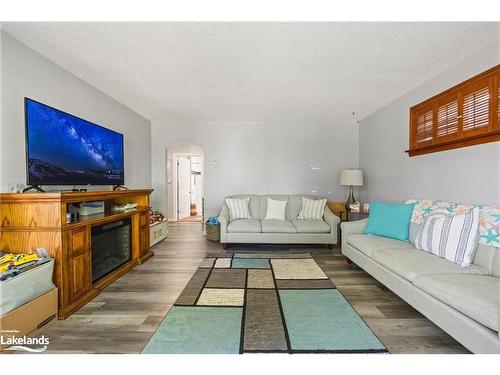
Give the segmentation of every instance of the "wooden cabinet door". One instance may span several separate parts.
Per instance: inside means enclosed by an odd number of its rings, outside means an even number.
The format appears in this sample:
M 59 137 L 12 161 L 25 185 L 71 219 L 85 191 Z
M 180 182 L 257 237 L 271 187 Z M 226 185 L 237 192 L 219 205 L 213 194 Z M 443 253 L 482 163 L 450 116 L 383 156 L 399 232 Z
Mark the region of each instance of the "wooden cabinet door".
M 82 228 L 78 228 L 68 233 L 68 288 L 70 301 L 74 301 L 90 290 L 92 286 L 92 270 L 90 246 L 89 235 L 87 226 Z
M 141 256 L 147 253 L 150 249 L 149 229 L 149 227 L 148 227 L 144 229 L 141 229 L 140 238 L 140 252 Z
M 145 212 L 140 214 L 139 219 L 139 256 L 143 256 L 145 254 L 150 250 L 149 231 L 149 212 Z

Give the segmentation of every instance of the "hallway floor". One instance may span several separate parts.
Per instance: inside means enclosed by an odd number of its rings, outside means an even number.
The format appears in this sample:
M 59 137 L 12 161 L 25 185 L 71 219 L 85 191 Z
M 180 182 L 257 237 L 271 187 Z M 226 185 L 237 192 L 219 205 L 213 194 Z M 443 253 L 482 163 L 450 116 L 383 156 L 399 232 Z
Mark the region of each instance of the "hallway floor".
M 183 218 L 178 221 L 182 222 L 201 222 L 202 220 L 202 216 L 200 215 L 196 215 L 194 216 L 190 216 Z

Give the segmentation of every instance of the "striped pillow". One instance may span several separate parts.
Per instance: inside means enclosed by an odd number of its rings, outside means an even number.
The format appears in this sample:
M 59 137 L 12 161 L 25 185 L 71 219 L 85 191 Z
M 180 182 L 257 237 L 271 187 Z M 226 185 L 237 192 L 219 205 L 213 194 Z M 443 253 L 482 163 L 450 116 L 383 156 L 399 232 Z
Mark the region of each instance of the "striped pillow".
M 327 199 L 318 199 L 316 200 L 302 197 L 302 207 L 300 212 L 297 218 L 299 220 L 322 220 L 323 218 L 324 209 Z
M 249 211 L 249 197 L 247 197 L 242 199 L 228 198 L 225 199 L 227 205 L 229 209 L 230 215 L 230 221 L 238 219 L 250 219 L 252 218 Z
M 479 239 L 479 208 L 475 208 L 462 214 L 452 215 L 437 214 L 427 216 L 415 240 L 415 245 L 418 249 L 423 250 L 456 263 L 463 267 L 470 266 L 472 262 Z

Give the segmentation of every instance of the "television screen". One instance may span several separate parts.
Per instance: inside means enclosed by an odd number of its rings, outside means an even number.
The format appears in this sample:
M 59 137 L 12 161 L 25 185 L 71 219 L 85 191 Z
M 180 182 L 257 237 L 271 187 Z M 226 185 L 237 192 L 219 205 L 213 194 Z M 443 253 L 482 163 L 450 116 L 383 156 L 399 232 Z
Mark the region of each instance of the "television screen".
M 27 183 L 31 185 L 82 185 L 86 184 L 105 185 L 124 185 L 123 135 L 64 112 L 27 98 L 25 98 L 25 109 L 27 156 Z

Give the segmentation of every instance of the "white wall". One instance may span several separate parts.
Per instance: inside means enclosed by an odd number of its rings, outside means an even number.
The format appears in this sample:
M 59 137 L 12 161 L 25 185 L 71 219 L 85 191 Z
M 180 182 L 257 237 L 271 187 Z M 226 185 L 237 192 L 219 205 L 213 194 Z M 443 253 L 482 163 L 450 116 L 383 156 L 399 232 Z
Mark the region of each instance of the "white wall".
M 26 183 L 24 105 L 24 97 L 28 97 L 114 130 L 124 134 L 125 150 L 125 184 L 129 187 L 151 187 L 151 126 L 149 121 L 105 94 L 19 42 L 2 31 L 1 38 L 1 155 L 0 190 L 5 191 L 9 183 Z
M 202 147 L 204 154 L 204 181 L 205 217 L 218 215 L 224 196 L 239 193 L 311 193 L 342 201 L 346 199 L 346 190 L 338 185 L 340 169 L 358 166 L 358 126 L 352 123 L 344 124 L 316 123 L 312 121 L 296 122 L 182 122 L 152 121 L 152 161 L 153 203 L 155 207 L 166 211 L 167 203 L 167 192 L 165 180 L 166 162 L 165 149 L 172 145 L 182 143 L 192 143 Z M 217 165 L 212 164 L 213 159 L 217 159 Z
M 445 90 L 485 70 L 494 66 L 500 62 L 499 40 L 489 45 L 423 84 L 361 121 L 360 130 L 360 167 L 365 171 L 365 185 L 362 196 L 363 201 L 377 200 L 394 201 L 401 201 L 411 198 L 420 198 L 437 199 L 461 202 L 470 202 L 496 204 L 500 203 L 500 143 L 498 142 L 413 157 L 409 157 L 403 151 L 408 149 L 409 127 L 409 108 L 416 104 Z

